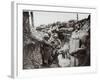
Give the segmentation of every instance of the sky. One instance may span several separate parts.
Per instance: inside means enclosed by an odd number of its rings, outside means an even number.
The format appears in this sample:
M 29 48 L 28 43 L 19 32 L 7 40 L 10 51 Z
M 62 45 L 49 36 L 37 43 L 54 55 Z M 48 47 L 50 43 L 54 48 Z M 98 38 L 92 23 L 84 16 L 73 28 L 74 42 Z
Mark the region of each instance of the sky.
M 65 12 L 67 13 L 59 12 L 53 12 L 39 11 L 35 11 L 33 12 L 34 18 L 33 16 L 34 20 L 33 18 L 34 22 L 34 26 L 38 26 L 44 24 L 46 25 L 52 23 L 59 21 L 62 22 L 66 22 L 70 20 L 74 20 L 73 19 L 77 20 L 77 13 L 69 13 Z M 79 20 L 80 20 L 84 18 L 87 18 L 89 14 L 81 14 L 83 13 L 79 14 L 81 13 L 78 14 Z

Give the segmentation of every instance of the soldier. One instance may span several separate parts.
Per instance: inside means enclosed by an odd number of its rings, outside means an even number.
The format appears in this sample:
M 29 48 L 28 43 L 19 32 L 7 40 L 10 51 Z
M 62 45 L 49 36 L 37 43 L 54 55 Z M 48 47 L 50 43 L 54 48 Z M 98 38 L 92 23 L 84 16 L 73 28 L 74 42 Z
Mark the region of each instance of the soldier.
M 69 53 L 72 55 L 72 53 L 76 51 L 78 47 L 79 49 L 80 45 L 80 41 L 79 36 L 78 30 L 79 32 L 80 27 L 77 23 L 75 26 L 75 29 L 72 33 L 69 44 L 70 44 L 70 48 Z M 78 61 L 78 57 L 77 59 L 76 55 L 72 56 L 69 57 L 71 57 L 71 66 L 78 66 L 79 62 Z
M 59 38 L 58 39 L 58 34 L 54 32 L 55 33 L 50 34 L 52 35 L 49 40 L 50 44 L 51 43 L 53 50 L 52 54 L 53 60 L 52 59 L 53 64 L 57 64 L 57 54 L 58 56 L 57 52 L 61 47 L 61 42 Z
M 82 29 L 82 27 L 80 30 L 79 26 L 76 26 L 76 29 L 72 34 L 70 42 L 70 52 L 72 59 L 71 61 L 76 65 L 71 65 L 74 66 L 83 66 L 90 65 L 90 36 L 89 35 L 90 33 L 88 29 L 90 29 L 88 27 L 90 26 L 86 24 L 89 24 L 87 23 L 83 24 L 87 27 L 86 29 Z
M 52 48 L 50 43 L 48 42 L 49 36 L 47 33 L 44 37 L 44 38 L 41 45 L 41 50 L 40 48 L 41 51 L 43 64 L 43 67 L 49 67 L 50 63 L 51 65 L 52 58 L 51 54 L 52 52 Z

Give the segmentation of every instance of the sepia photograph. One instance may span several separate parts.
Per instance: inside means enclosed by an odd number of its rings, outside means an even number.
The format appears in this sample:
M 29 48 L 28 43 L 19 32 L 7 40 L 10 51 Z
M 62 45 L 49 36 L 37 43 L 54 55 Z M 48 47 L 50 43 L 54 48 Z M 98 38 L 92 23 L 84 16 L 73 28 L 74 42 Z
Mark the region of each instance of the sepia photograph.
M 91 66 L 91 62 L 90 58 L 91 53 L 90 52 L 90 39 L 91 24 L 90 26 L 91 18 L 91 14 L 87 13 L 73 12 L 60 12 L 54 11 L 32 10 L 23 10 L 22 16 L 23 18 L 23 57 L 23 69 L 34 69 L 49 68 L 72 67 L 78 67 L 87 66 Z

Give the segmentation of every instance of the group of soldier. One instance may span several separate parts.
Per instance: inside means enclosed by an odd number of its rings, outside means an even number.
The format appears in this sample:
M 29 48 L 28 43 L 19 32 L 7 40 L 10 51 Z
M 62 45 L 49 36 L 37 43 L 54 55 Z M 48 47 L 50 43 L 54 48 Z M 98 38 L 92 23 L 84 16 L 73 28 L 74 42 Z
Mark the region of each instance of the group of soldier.
M 50 26 L 49 30 L 45 32 L 35 30 L 30 27 L 29 26 L 29 22 L 27 22 L 28 18 L 25 13 L 24 22 L 25 26 L 24 24 L 23 26 L 25 30 L 23 30 L 25 35 L 23 36 L 26 38 L 22 40 L 24 40 L 23 51 L 23 67 L 24 69 L 28 68 L 30 69 L 35 68 L 52 67 L 67 67 L 84 66 L 90 66 L 90 16 L 89 14 L 88 18 L 81 20 L 73 24 L 73 27 L 66 28 L 66 26 L 64 26 L 54 25 Z M 28 26 L 31 29 L 27 30 Z M 68 33 L 68 32 L 71 32 L 69 36 Z M 63 27 L 65 28 L 62 28 Z M 69 31 L 70 30 L 72 31 Z
M 74 26 L 75 27 L 71 34 L 71 37 L 70 35 L 69 41 L 63 40 L 62 41 L 59 37 L 59 34 L 56 32 L 59 32 L 59 30 L 57 26 L 53 29 L 49 30 L 48 33 L 48 37 L 47 35 L 45 36 L 44 37 L 44 43 L 42 47 L 43 48 L 45 48 L 40 50 L 42 50 L 43 58 L 43 66 L 44 64 L 48 66 L 49 66 L 53 64 L 56 64 L 56 68 L 57 66 L 60 67 L 64 67 L 71 66 L 69 67 L 78 66 L 89 66 L 90 64 L 90 26 L 86 24 L 88 23 L 84 23 L 84 26 L 87 26 L 88 30 L 82 29 L 83 27 L 79 25 L 78 21 Z M 91 19 L 87 18 L 87 22 L 88 21 Z M 64 37 L 68 37 L 66 36 L 65 36 Z M 67 38 L 63 38 L 65 39 Z

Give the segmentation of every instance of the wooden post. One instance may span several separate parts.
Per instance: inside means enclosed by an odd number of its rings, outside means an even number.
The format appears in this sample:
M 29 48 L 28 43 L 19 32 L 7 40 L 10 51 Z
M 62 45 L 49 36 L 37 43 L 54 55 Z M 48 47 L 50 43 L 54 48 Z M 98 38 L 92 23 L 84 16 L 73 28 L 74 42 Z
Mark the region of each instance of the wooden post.
M 33 22 L 33 14 L 30 10 L 29 13 L 29 21 L 30 29 L 32 32 L 33 27 L 34 29 Z
M 32 25 L 34 28 L 34 17 L 33 12 L 31 12 L 31 17 Z
M 79 19 L 78 13 L 77 14 L 77 23 Z

